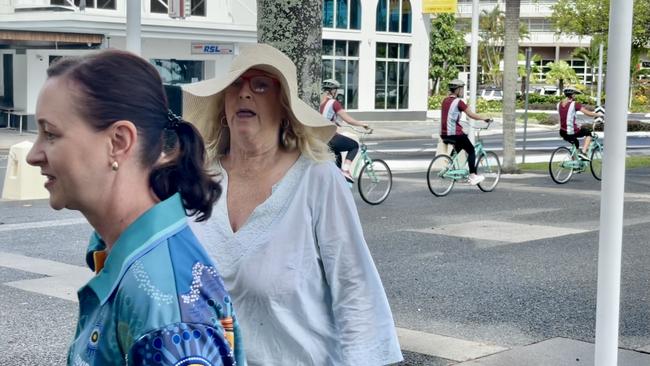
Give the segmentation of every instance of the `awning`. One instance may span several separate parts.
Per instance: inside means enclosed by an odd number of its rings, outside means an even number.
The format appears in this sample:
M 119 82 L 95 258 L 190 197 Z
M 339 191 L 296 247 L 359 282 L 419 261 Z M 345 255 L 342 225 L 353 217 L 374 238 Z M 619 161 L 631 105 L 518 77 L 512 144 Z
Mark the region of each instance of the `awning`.
M 5 30 L 0 29 L 0 44 L 4 43 L 4 41 L 8 41 L 12 43 L 21 41 L 28 42 L 54 42 L 61 43 L 98 44 L 102 43 L 104 36 L 101 34 L 66 33 L 60 32 L 49 32 L 27 31 Z

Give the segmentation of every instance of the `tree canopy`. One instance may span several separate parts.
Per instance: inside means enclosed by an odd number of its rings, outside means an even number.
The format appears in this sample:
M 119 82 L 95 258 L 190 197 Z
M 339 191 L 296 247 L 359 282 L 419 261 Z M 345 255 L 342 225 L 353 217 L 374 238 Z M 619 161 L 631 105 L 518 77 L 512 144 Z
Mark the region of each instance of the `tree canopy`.
M 459 70 L 456 66 L 466 64 L 466 48 L 463 34 L 455 30 L 456 20 L 453 14 L 439 14 L 432 22 L 430 38 L 430 53 L 429 74 L 434 83 L 434 90 L 438 90 L 440 85 L 444 85 L 446 81 L 456 78 Z
M 559 0 L 553 7 L 553 13 L 551 17 L 551 21 L 557 30 L 561 33 L 570 34 L 578 36 L 590 36 L 603 39 L 606 39 L 608 33 L 610 0 Z M 634 0 L 634 8 L 633 27 L 632 31 L 633 47 L 638 48 L 650 48 L 650 0 Z

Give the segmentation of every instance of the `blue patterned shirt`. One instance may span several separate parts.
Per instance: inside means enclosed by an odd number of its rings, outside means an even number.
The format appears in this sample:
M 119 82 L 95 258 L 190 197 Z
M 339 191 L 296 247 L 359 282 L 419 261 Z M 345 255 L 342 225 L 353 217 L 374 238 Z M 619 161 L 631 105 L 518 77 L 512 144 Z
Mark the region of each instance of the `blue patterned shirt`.
M 106 245 L 95 232 L 91 238 L 86 259 L 90 268 L 98 273 L 78 293 L 80 307 L 79 320 L 75 337 L 68 354 L 68 365 L 179 365 L 245 365 L 244 353 L 237 320 L 228 294 L 214 264 L 189 228 L 180 195 L 176 194 L 146 211 L 122 233 L 103 263 L 99 258 Z

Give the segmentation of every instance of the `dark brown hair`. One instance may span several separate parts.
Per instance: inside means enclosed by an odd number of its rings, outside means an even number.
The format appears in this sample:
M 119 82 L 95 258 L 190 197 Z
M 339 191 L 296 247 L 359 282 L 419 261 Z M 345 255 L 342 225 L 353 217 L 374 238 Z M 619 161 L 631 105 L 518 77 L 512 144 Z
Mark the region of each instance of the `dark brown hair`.
M 205 150 L 203 140 L 194 126 L 186 121 L 169 118 L 168 102 L 161 79 L 157 70 L 145 60 L 128 52 L 116 50 L 106 50 L 80 57 L 64 58 L 58 60 L 47 69 L 48 78 L 59 77 L 70 81 L 77 95 L 77 112 L 97 131 L 105 130 L 118 120 L 130 120 L 136 127 L 141 140 L 140 163 L 145 169 L 151 169 L 148 183 L 159 199 L 164 200 L 179 191 L 188 216 L 197 214 L 197 221 L 204 221 L 210 217 L 213 205 L 221 194 L 221 187 L 205 169 Z M 163 150 L 166 157 L 160 162 Z

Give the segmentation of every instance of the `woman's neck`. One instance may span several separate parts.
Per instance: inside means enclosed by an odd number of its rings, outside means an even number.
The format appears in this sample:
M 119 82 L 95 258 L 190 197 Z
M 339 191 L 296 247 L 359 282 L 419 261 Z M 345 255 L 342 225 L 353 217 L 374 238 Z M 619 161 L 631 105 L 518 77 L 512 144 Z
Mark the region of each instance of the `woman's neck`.
M 268 169 L 269 166 L 272 166 L 279 161 L 285 152 L 277 143 L 257 147 L 245 149 L 232 146 L 228 155 L 222 160 L 222 164 L 231 175 L 233 171 L 246 175 L 251 174 Z
M 157 203 L 158 199 L 148 186 L 148 182 L 145 184 L 136 184 L 122 185 L 122 187 L 115 187 L 112 191 L 105 195 L 107 198 L 105 204 L 99 205 L 98 209 L 82 211 L 87 220 L 106 244 L 106 251 L 110 252 L 116 242 L 124 231 L 136 220 L 143 214 Z

